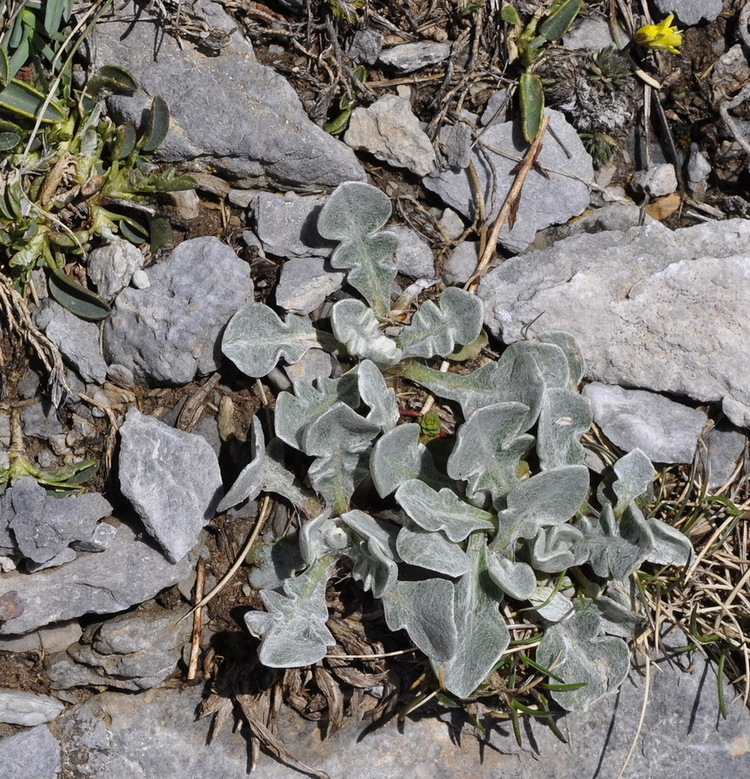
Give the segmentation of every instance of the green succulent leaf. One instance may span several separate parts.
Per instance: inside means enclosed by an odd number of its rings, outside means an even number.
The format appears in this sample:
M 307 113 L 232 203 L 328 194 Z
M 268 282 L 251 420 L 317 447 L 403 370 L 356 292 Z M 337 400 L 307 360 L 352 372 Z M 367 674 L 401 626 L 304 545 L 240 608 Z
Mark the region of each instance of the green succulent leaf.
M 222 351 L 242 372 L 251 377 L 261 377 L 267 375 L 283 357 L 290 364 L 296 363 L 311 348 L 319 345 L 315 329 L 305 320 L 290 314 L 283 323 L 273 310 L 261 303 L 249 303 L 235 314 L 227 325 L 222 341 Z
M 510 633 L 500 613 L 496 589 L 490 577 L 488 568 L 486 535 L 480 531 L 470 537 L 467 552 L 471 568 L 454 584 L 454 614 L 457 639 L 456 649 L 451 658 L 442 662 L 433 659 L 433 667 L 447 690 L 462 699 L 468 698 L 487 678 L 510 644 Z
M 149 115 L 148 122 L 145 133 L 141 140 L 140 147 L 143 152 L 153 152 L 162 144 L 166 137 L 169 129 L 170 119 L 170 115 L 168 106 L 165 100 L 159 96 L 155 96 L 152 100 Z
M 0 92 L 0 108 L 4 109 L 28 118 L 35 119 L 41 116 L 41 120 L 44 124 L 63 122 L 67 117 L 66 113 L 62 107 L 52 99 L 45 105 L 47 96 L 27 83 L 13 78 Z
M 539 133 L 541 126 L 544 109 L 544 93 L 541 79 L 536 75 L 525 71 L 519 78 L 519 86 L 520 106 L 523 137 L 528 143 L 532 143 Z
M 449 287 L 441 294 L 438 305 L 430 300 L 425 301 L 413 316 L 411 324 L 403 329 L 398 338 L 405 357 L 417 357 L 430 358 L 436 355 L 443 356 L 450 355 L 458 345 L 466 345 L 475 341 L 481 332 L 483 320 L 483 308 L 481 300 L 475 295 L 455 287 Z
M 109 305 L 103 298 L 79 283 L 57 268 L 49 266 L 48 285 L 51 296 L 57 302 L 80 318 L 92 321 L 98 321 L 107 317 L 111 310 Z

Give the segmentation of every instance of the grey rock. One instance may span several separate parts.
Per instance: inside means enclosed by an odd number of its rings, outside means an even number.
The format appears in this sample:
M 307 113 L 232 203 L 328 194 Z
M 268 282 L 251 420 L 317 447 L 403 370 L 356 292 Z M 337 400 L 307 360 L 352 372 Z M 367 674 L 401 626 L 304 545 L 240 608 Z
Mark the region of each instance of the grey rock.
M 432 250 L 426 241 L 420 237 L 416 231 L 406 226 L 392 226 L 387 229 L 398 237 L 398 247 L 395 254 L 395 265 L 400 273 L 415 279 L 435 277 L 435 262 Z
M 671 231 L 658 222 L 625 231 L 576 236 L 566 239 L 545 250 L 509 259 L 484 277 L 477 293 L 485 302 L 485 322 L 494 333 L 500 333 L 506 344 L 520 339 L 525 325 L 539 318 L 534 327 L 537 332 L 564 330 L 576 337 L 586 363 L 586 375 L 590 380 L 687 396 L 700 401 L 720 401 L 729 420 L 740 427 L 750 425 L 750 364 L 738 359 L 750 337 L 750 299 L 746 280 L 750 263 L 750 220 L 732 219 Z
M 702 197 L 705 192 L 707 185 L 707 180 L 712 170 L 711 164 L 708 159 L 701 151 L 697 143 L 691 143 L 690 152 L 687 164 L 687 173 L 688 185 L 691 191 L 698 197 Z
M 315 256 L 320 257 L 329 257 L 337 244 L 323 239 L 317 231 L 317 218 L 326 198 L 318 196 L 299 196 L 294 194 L 280 195 L 268 192 L 262 192 L 253 200 L 252 211 L 254 216 L 257 236 L 264 250 L 269 253 L 278 257 L 294 258 Z
M 608 20 L 601 16 L 592 14 L 575 22 L 571 29 L 563 38 L 563 44 L 565 48 L 574 50 L 581 49 L 596 51 L 615 45 L 610 32 Z
M 157 158 L 167 162 L 192 160 L 194 165 L 238 179 L 283 187 L 315 188 L 332 187 L 343 181 L 364 179 L 364 171 L 350 150 L 314 124 L 306 115 L 299 99 L 287 81 L 272 69 L 256 62 L 248 46 L 242 50 L 229 46 L 218 56 L 205 56 L 187 45 L 183 49 L 172 36 L 160 34 L 157 10 L 152 15 L 141 9 L 133 20 L 133 6 L 129 4 L 116 20 L 97 26 L 90 42 L 93 69 L 115 62 L 130 71 L 146 94 L 162 96 L 170 107 L 171 124 L 168 136 L 156 153 Z M 145 94 L 112 96 L 108 101 L 110 111 L 117 121 L 129 121 L 142 126 L 150 100 Z M 240 44 L 243 36 L 235 34 L 230 38 Z
M 443 277 L 448 284 L 465 284 L 471 276 L 476 270 L 478 262 L 478 243 L 475 241 L 464 241 L 457 245 L 446 262 L 444 268 Z
M 119 480 L 123 495 L 129 499 L 150 534 L 162 548 L 170 561 L 175 563 L 183 559 L 198 542 L 200 533 L 204 525 L 213 518 L 216 506 L 223 495 L 221 475 L 216 454 L 203 437 L 171 428 L 153 417 L 142 414 L 134 406 L 128 412 L 120 429 L 121 441 L 119 464 Z
M 715 20 L 723 9 L 723 0 L 655 0 L 656 7 L 665 16 L 673 12 L 684 25 L 694 25 L 702 20 L 711 21 Z
M 9 414 L 0 412 L 0 447 L 9 447 L 11 443 L 11 423 Z M 0 468 L 5 466 L 0 464 Z
M 133 272 L 131 279 L 131 286 L 139 290 L 148 289 L 151 285 L 151 283 L 147 273 L 143 269 L 139 269 Z
M 101 383 L 105 382 L 107 366 L 100 349 L 99 327 L 96 323 L 83 320 L 51 299 L 47 299 L 35 313 L 35 323 L 59 349 L 68 362 L 74 367 L 83 381 Z
M 97 493 L 70 496 L 62 499 L 51 495 L 32 477 L 25 477 L 15 482 L 0 499 L 0 525 L 10 529 L 17 550 L 24 558 L 38 564 L 48 563 L 68 547 L 78 542 L 86 542 L 92 539 L 99 520 L 111 513 L 112 507 L 104 497 Z
M 17 390 L 20 397 L 27 400 L 35 397 L 39 391 L 40 383 L 40 378 L 38 373 L 31 369 L 27 369 L 22 375 L 17 384 Z
M 92 251 L 89 255 L 87 261 L 87 274 L 92 283 L 96 285 L 98 293 L 108 301 L 112 301 L 119 292 L 130 284 L 133 274 L 144 265 L 144 257 L 140 250 L 128 241 L 116 238 L 109 243 Z
M 294 382 L 302 380 L 309 381 L 320 378 L 327 378 L 331 376 L 337 365 L 334 356 L 321 349 L 309 349 L 296 364 L 284 366 L 284 372 L 290 381 Z
M 94 529 L 93 533 L 89 539 L 72 541 L 71 546 L 78 551 L 95 552 L 102 552 L 109 548 L 117 533 L 117 529 L 112 525 L 101 521 Z
M 61 772 L 60 746 L 47 725 L 40 725 L 17 733 L 0 740 L 0 763 L 2 767 L 4 779 L 59 779 Z
M 673 165 L 669 163 L 663 163 L 654 165 L 646 171 L 639 171 L 634 174 L 631 179 L 631 185 L 637 190 L 648 194 L 653 197 L 659 197 L 673 193 L 677 190 L 677 180 L 675 170 Z
M 380 54 L 379 63 L 393 69 L 396 73 L 403 74 L 410 73 L 422 68 L 445 61 L 450 55 L 451 47 L 450 43 L 430 42 L 417 42 L 397 45 L 387 49 Z
M 179 622 L 180 613 L 152 604 L 88 627 L 80 641 L 61 652 L 45 658 L 45 667 L 53 689 L 67 689 L 75 686 L 104 685 L 118 689 L 134 691 L 152 689 L 173 673 L 180 658 L 182 646 L 189 638 L 191 627 L 189 621 Z
M 147 269 L 151 287 L 144 289 L 125 289 L 116 298 L 111 314 L 104 324 L 102 337 L 105 356 L 111 368 L 116 364 L 132 374 L 135 381 L 182 384 L 193 380 L 196 375 L 205 375 L 217 369 L 221 360 L 218 343 L 220 332 L 234 313 L 252 296 L 253 288 L 248 265 L 237 257 L 233 251 L 213 236 L 183 241 L 167 259 Z
M 491 94 L 478 122 L 484 127 L 492 123 L 501 123 L 509 119 L 507 113 L 510 103 L 506 89 L 499 89 Z
M 436 162 L 436 156 L 429 138 L 421 128 L 419 121 L 412 111 L 409 101 L 396 95 L 388 94 L 380 98 L 367 108 L 359 107 L 354 109 L 344 139 L 346 143 L 354 149 L 367 151 L 379 159 L 391 165 L 404 168 L 423 176 L 432 171 Z
M 747 442 L 747 436 L 736 429 L 732 429 L 727 426 L 717 426 L 710 431 L 705 439 L 706 448 L 700 451 L 702 465 L 708 477 L 708 490 L 715 490 L 731 478 L 736 468 L 739 458 L 743 455 Z
M 510 251 L 519 252 L 526 249 L 538 231 L 552 224 L 563 223 L 582 212 L 589 205 L 589 186 L 584 182 L 593 180 L 593 167 L 591 159 L 577 134 L 560 112 L 548 110 L 551 131 L 546 138 L 538 160 L 541 166 L 548 169 L 549 179 L 532 169 L 526 179 L 515 224 L 511 230 L 506 223 L 501 232 L 499 242 Z M 472 154 L 472 161 L 482 187 L 489 220 L 495 219 L 515 178 L 514 169 L 528 145 L 520 136 L 518 124 L 514 122 L 492 124 L 483 133 L 479 144 Z M 448 205 L 470 219 L 474 216 L 473 190 L 467 170 L 438 172 L 422 179 L 425 187 L 434 192 Z M 572 179 L 569 174 L 583 180 Z
M 639 448 L 653 461 L 659 463 L 692 463 L 699 438 L 708 420 L 707 415 L 703 412 L 675 402 L 663 396 L 646 391 L 625 389 L 595 382 L 584 387 L 582 393 L 591 403 L 594 420 L 610 441 L 626 452 Z
M 342 287 L 346 273 L 327 269 L 322 258 L 308 257 L 287 260 L 282 266 L 276 290 L 276 301 L 279 306 L 289 312 L 303 315 L 310 313 L 320 306 L 328 296 Z
M 18 653 L 34 652 L 46 655 L 61 652 L 79 640 L 83 632 L 79 622 L 71 621 L 66 623 L 47 626 L 28 634 L 0 639 L 0 651 L 6 651 Z
M 64 432 L 63 427 L 57 416 L 57 410 L 48 399 L 44 398 L 22 410 L 21 419 L 23 430 L 25 436 L 38 438 L 43 440 Z
M 319 726 L 282 708 L 277 732 L 292 754 L 306 765 L 340 779 L 356 775 L 358 779 L 453 779 L 457 776 L 501 776 L 508 779 L 573 779 L 577 777 L 615 777 L 622 768 L 636 733 L 646 692 L 642 672 L 633 671 L 618 696 L 610 696 L 590 711 L 567 715 L 556 722 L 569 742 L 563 745 L 543 721 L 522 721 L 523 748 L 517 746 L 510 724 L 499 719 L 488 730 L 489 749 L 476 740 L 467 726 L 463 733 L 455 719 L 428 716 L 406 723 L 402 730 L 392 721 L 376 729 L 352 720 L 323 742 Z M 65 713 L 56 724 L 62 746 L 64 769 L 85 766 L 76 778 L 106 776 L 112 779 L 130 779 L 134 776 L 200 776 L 206 779 L 245 775 L 247 745 L 241 733 L 226 725 L 206 746 L 210 718 L 196 720 L 194 713 L 202 697 L 198 688 L 149 690 L 136 697 L 108 691 Z M 680 659 L 652 667 L 645 719 L 625 777 L 695 778 L 745 776 L 750 770 L 749 713 L 727 688 L 728 718 L 719 716 L 716 671 L 698 655 L 693 668 Z M 299 773 L 262 752 L 256 770 L 263 779 L 290 779 Z
M 352 38 L 348 52 L 350 57 L 356 62 L 372 65 L 376 63 L 384 45 L 384 39 L 382 35 L 374 30 L 366 29 L 356 31 Z
M 76 559 L 77 555 L 74 549 L 70 547 L 66 547 L 49 559 L 42 562 L 37 562 L 30 559 L 26 560 L 25 565 L 27 572 L 31 573 L 48 568 L 61 566 L 71 562 Z
M 121 611 L 152 598 L 160 591 L 189 576 L 193 563 L 188 556 L 176 564 L 169 563 L 162 553 L 149 544 L 137 539 L 132 529 L 122 525 L 110 547 L 102 553 L 79 555 L 77 559 L 67 565 L 29 575 L 15 572 L 4 574 L 0 582 L 0 598 L 12 592 L 22 612 L 11 620 L 0 623 L 0 635 L 24 634 L 49 624 L 77 618 L 85 614 L 109 614 Z
M 463 219 L 452 209 L 446 208 L 439 220 L 439 225 L 441 230 L 447 238 L 454 240 L 459 238 L 463 234 L 466 229 Z
M 443 125 L 439 132 L 439 148 L 446 168 L 461 169 L 468 167 L 471 159 L 472 129 L 468 124 L 459 123 L 454 125 Z
M 0 722 L 32 727 L 53 721 L 64 708 L 64 704 L 50 696 L 10 689 L 0 689 Z

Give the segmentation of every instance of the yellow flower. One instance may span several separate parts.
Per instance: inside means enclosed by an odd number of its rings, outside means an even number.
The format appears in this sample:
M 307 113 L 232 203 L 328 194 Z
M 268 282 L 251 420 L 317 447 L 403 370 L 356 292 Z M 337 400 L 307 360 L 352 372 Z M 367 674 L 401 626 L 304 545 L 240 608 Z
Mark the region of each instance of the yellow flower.
M 682 31 L 671 25 L 675 15 L 671 14 L 658 25 L 647 25 L 643 26 L 636 31 L 635 38 L 636 43 L 658 50 L 667 50 L 675 54 L 680 54 L 679 48 L 682 44 Z

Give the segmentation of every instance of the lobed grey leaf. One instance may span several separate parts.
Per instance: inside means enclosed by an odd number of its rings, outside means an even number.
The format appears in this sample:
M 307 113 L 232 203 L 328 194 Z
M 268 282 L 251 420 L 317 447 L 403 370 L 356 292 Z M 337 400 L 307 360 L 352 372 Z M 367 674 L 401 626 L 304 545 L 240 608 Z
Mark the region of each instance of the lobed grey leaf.
M 691 542 L 682 532 L 668 524 L 652 517 L 647 523 L 652 534 L 653 548 L 647 557 L 647 561 L 660 565 L 666 565 L 687 566 L 692 560 L 694 552 Z
M 404 525 L 399 532 L 396 543 L 397 551 L 403 562 L 453 577 L 458 577 L 468 572 L 470 568 L 470 560 L 464 551 L 455 543 L 449 541 L 443 533 L 427 531 L 417 526 L 409 527 Z
M 382 374 L 375 364 L 369 360 L 365 360 L 358 365 L 357 373 L 360 399 L 371 409 L 366 418 L 373 423 L 379 426 L 383 432 L 393 429 L 398 422 L 400 417 L 395 389 L 388 387 Z
M 534 437 L 526 434 L 519 435 L 528 415 L 529 407 L 521 403 L 505 402 L 490 405 L 475 411 L 459 429 L 456 443 L 447 463 L 447 473 L 454 479 L 467 481 L 467 496 L 471 500 L 479 500 L 503 498 L 519 480 L 518 475 L 520 461 L 533 446 Z
M 341 553 L 350 545 L 350 537 L 347 531 L 337 519 L 331 519 L 330 512 L 326 511 L 315 518 L 306 521 L 301 525 L 299 533 L 299 547 L 302 558 L 307 566 L 312 565 L 323 556 L 333 553 Z
M 620 516 L 625 509 L 638 497 L 646 493 L 656 472 L 649 458 L 639 449 L 634 449 L 616 462 L 613 467 L 615 478 L 614 482 L 603 481 L 597 492 L 600 503 L 611 502 L 616 516 Z
M 568 521 L 576 514 L 587 497 L 589 484 L 588 469 L 582 465 L 574 465 L 541 472 L 524 481 L 519 482 L 507 495 L 507 508 L 498 513 L 498 532 L 490 547 L 500 552 L 507 552 L 513 548 L 517 538 L 533 539 L 540 528 L 562 524 Z
M 276 435 L 284 442 L 297 449 L 302 450 L 303 434 L 307 426 L 337 402 L 342 402 L 353 408 L 359 405 L 358 378 L 350 373 L 338 379 L 319 378 L 312 381 L 296 381 L 293 386 L 294 393 L 282 392 L 277 397 L 274 422 Z
M 260 591 L 266 612 L 250 611 L 243 617 L 251 634 L 261 639 L 258 657 L 264 666 L 275 668 L 300 667 L 316 663 L 325 656 L 328 647 L 336 643 L 326 624 L 328 613 L 325 596 L 327 582 L 334 568 L 335 556 L 330 555 L 320 559 L 303 574 L 285 581 L 282 593 L 269 590 Z
M 528 599 L 537 615 L 549 623 L 555 623 L 563 621 L 572 615 L 574 610 L 573 603 L 567 592 L 557 591 L 552 583 L 540 583 L 535 589 Z
M 593 419 L 590 403 L 585 397 L 567 388 L 553 387 L 546 390 L 543 396 L 539 415 L 537 441 L 537 452 L 542 470 L 547 470 L 566 465 L 583 463 L 584 449 L 580 442 L 580 437 L 590 429 Z
M 350 498 L 355 488 L 368 473 L 366 459 L 362 456 L 369 448 L 373 439 L 380 431 L 379 426 L 363 418 L 343 402 L 337 402 L 304 429 L 302 440 L 304 452 L 315 458 L 308 471 L 308 477 L 313 487 L 324 499 L 334 514 L 341 514 L 347 510 Z
M 531 561 L 534 569 L 540 571 L 548 573 L 556 573 L 578 564 L 574 549 L 576 545 L 583 540 L 583 533 L 577 528 L 568 524 L 539 529 L 530 550 Z
M 263 467 L 265 459 L 265 439 L 260 421 L 256 415 L 252 417 L 250 435 L 253 452 L 253 460 L 242 470 L 232 486 L 224 496 L 217 507 L 217 513 L 223 512 L 247 499 L 253 500 L 263 488 Z
M 295 363 L 311 348 L 319 345 L 315 329 L 305 320 L 290 314 L 283 322 L 272 309 L 261 303 L 250 303 L 238 311 L 228 323 L 222 341 L 222 351 L 242 372 L 251 377 L 262 377 L 268 374 L 282 358 L 291 364 Z
M 448 480 L 438 472 L 428 449 L 418 441 L 421 431 L 420 426 L 414 422 L 395 427 L 377 440 L 371 452 L 369 463 L 370 472 L 374 486 L 380 497 L 384 498 L 391 494 L 402 484 L 411 479 L 418 479 L 436 488 L 447 485 Z
M 452 489 L 444 488 L 436 491 L 420 480 L 412 479 L 401 484 L 396 491 L 395 496 L 399 504 L 414 522 L 425 530 L 434 532 L 443 531 L 452 542 L 462 541 L 475 530 L 494 531 L 496 526 L 493 515 L 461 501 Z
M 391 211 L 390 201 L 384 193 L 370 185 L 358 182 L 346 182 L 338 186 L 325 203 L 318 217 L 317 229 L 322 237 L 341 242 L 331 256 L 332 267 L 350 269 L 346 280 L 365 297 L 377 316 L 386 316 L 389 310 L 391 286 L 396 274 L 395 266 L 386 263 L 398 246 L 398 240 L 394 233 L 377 232 L 389 218 Z
M 351 558 L 354 565 L 352 572 L 353 579 L 361 583 L 365 591 L 372 590 L 374 597 L 381 598 L 396 585 L 398 575 L 396 539 L 399 528 L 391 523 L 381 521 L 359 510 L 353 510 L 341 515 L 340 519 L 351 531 L 352 545 L 345 553 Z
M 565 355 L 568 364 L 569 376 L 569 385 L 571 388 L 579 385 L 583 378 L 585 371 L 585 364 L 583 356 L 573 335 L 566 332 L 557 331 L 542 334 L 537 337 L 538 341 L 545 343 L 553 344 L 559 347 Z
M 521 561 L 514 561 L 507 557 L 488 550 L 487 557 L 488 574 L 499 589 L 511 597 L 518 600 L 528 600 L 537 588 L 537 582 L 535 572 L 528 564 Z
M 444 662 L 455 656 L 458 643 L 458 635 L 454 612 L 454 584 L 446 579 L 433 578 L 419 581 L 399 581 L 383 595 L 383 603 L 385 619 L 389 629 L 393 631 L 406 629 L 413 643 L 434 662 Z
M 456 623 L 457 642 L 456 649 L 451 658 L 442 662 L 431 657 L 433 667 L 447 690 L 461 699 L 468 698 L 487 678 L 510 644 L 510 633 L 499 611 L 498 594 L 489 576 L 485 533 L 477 532 L 470 537 L 467 550 L 467 554 L 471 562 L 471 569 L 454 584 L 454 615 Z
M 336 339 L 345 346 L 350 355 L 368 359 L 379 365 L 389 366 L 401 362 L 402 352 L 395 341 L 383 333 L 372 309 L 359 300 L 345 299 L 335 303 L 331 311 L 331 325 Z
M 583 537 L 574 547 L 577 565 L 589 562 L 596 575 L 604 578 L 623 579 L 638 569 L 654 549 L 653 536 L 648 524 L 639 510 L 632 502 L 618 522 L 610 503 L 603 505 L 598 520 L 587 517 L 582 518 L 576 525 Z
M 572 690 L 550 692 L 552 696 L 567 711 L 585 710 L 605 695 L 616 690 L 625 679 L 630 669 L 630 654 L 626 643 L 620 638 L 600 635 L 602 620 L 591 603 L 577 609 L 573 615 L 561 622 L 548 626 L 536 653 L 536 661 L 562 679 L 565 684 L 585 683 L 585 686 Z
M 405 357 L 418 357 L 429 358 L 436 355 L 447 356 L 455 350 L 456 346 L 469 344 L 476 340 L 481 332 L 483 321 L 483 305 L 480 299 L 475 295 L 456 287 L 449 287 L 441 294 L 438 305 L 431 300 L 425 301 L 415 313 L 409 326 L 404 327 L 399 336 L 399 341 Z

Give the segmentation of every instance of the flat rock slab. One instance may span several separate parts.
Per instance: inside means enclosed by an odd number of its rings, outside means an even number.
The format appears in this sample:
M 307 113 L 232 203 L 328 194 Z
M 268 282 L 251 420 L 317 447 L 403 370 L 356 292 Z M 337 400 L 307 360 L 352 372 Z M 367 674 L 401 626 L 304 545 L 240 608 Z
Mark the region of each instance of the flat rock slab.
M 732 219 L 672 231 L 657 222 L 642 227 L 569 237 L 544 250 L 512 258 L 483 277 L 478 293 L 485 303 L 485 323 L 508 344 L 522 338 L 524 325 L 534 322 L 532 332 L 569 331 L 576 338 L 586 363 L 586 377 L 603 383 L 684 395 L 699 401 L 719 401 L 727 417 L 737 426 L 750 426 L 750 362 L 741 358 L 750 342 L 750 220 Z
M 505 225 L 500 234 L 499 243 L 513 252 L 523 252 L 534 239 L 537 232 L 551 225 L 566 222 L 589 206 L 589 182 L 594 178 L 592 160 L 574 129 L 559 111 L 546 110 L 551 122 L 537 163 L 547 171 L 547 177 L 533 168 L 526 177 L 513 228 Z M 497 215 L 516 177 L 514 170 L 529 145 L 521 137 L 518 122 L 506 122 L 491 125 L 483 130 L 471 158 L 481 184 L 488 219 L 492 221 Z M 470 219 L 474 217 L 475 208 L 473 190 L 468 169 L 447 170 L 424 177 L 422 181 L 425 187 L 434 192 L 449 206 Z
M 249 47 L 244 54 L 241 48 L 231 46 L 218 56 L 209 57 L 195 50 L 186 41 L 182 49 L 172 37 L 158 30 L 157 18 L 139 7 L 137 16 L 131 3 L 118 13 L 118 20 L 99 24 L 90 39 L 93 69 L 115 63 L 131 72 L 147 95 L 113 96 L 107 103 L 119 121 L 130 121 L 140 127 L 151 96 L 159 95 L 167 101 L 172 119 L 171 127 L 165 142 L 157 151 L 157 158 L 170 162 L 192 160 L 211 172 L 220 171 L 236 179 L 251 180 L 254 184 L 306 188 L 332 187 L 346 180 L 364 180 L 365 173 L 351 150 L 318 127 L 308 118 L 297 95 L 285 79 L 270 68 L 256 62 Z
M 47 725 L 39 725 L 32 728 L 22 730 L 12 735 L 0 740 L 0 762 L 4 779 L 59 779 L 61 770 L 60 746 Z
M 366 723 L 350 722 L 325 742 L 316 726 L 283 709 L 280 716 L 279 735 L 294 756 L 315 769 L 326 771 L 332 779 L 403 779 L 453 779 L 458 776 L 503 777 L 507 779 L 572 779 L 576 777 L 616 777 L 636 736 L 645 692 L 644 678 L 634 671 L 617 696 L 610 696 L 588 712 L 567 716 L 557 723 L 570 743 L 562 744 L 542 722 L 523 723 L 524 748 L 518 748 L 509 723 L 501 720 L 491 728 L 490 748 L 483 747 L 469 732 L 463 732 L 433 716 L 405 722 L 400 732 L 394 721 L 369 732 Z M 86 765 L 86 771 L 69 776 L 129 779 L 133 776 L 200 776 L 204 779 L 245 776 L 247 741 L 226 722 L 207 746 L 210 719 L 194 720 L 202 693 L 197 687 L 180 690 L 154 690 L 135 696 L 104 692 L 63 715 L 54 725 L 61 743 L 64 771 Z M 719 714 L 716 673 L 698 657 L 692 672 L 664 662 L 652 668 L 646 719 L 624 778 L 657 777 L 695 779 L 749 775 L 750 771 L 750 713 L 728 690 L 729 716 L 724 721 Z M 287 779 L 303 775 L 261 753 L 256 773 L 264 779 Z
M 120 429 L 121 441 L 119 464 L 119 479 L 122 492 L 130 501 L 150 534 L 158 543 L 172 563 L 182 560 L 198 542 L 201 529 L 214 517 L 216 507 L 223 494 L 221 474 L 216 454 L 208 442 L 200 435 L 177 430 L 152 417 L 141 413 L 133 406 Z
M 109 548 L 103 552 L 82 554 L 75 560 L 60 567 L 27 574 L 16 572 L 4 574 L 0 580 L 0 601 L 9 597 L 19 612 L 14 618 L 0 623 L 0 635 L 23 634 L 48 624 L 76 618 L 86 614 L 107 614 L 119 612 L 150 599 L 162 590 L 188 577 L 194 565 L 188 556 L 176 564 L 170 563 L 159 550 L 137 539 L 133 530 L 121 524 Z
M 248 264 L 239 259 L 232 249 L 212 236 L 185 241 L 175 248 L 168 258 L 152 266 L 146 272 L 151 286 L 144 289 L 126 288 L 117 296 L 110 315 L 103 325 L 102 342 L 108 363 L 124 367 L 136 383 L 182 384 L 218 369 L 221 359 L 218 342 L 221 330 L 237 310 L 252 298 L 254 288 Z

